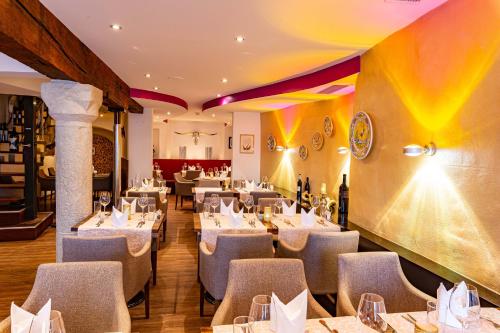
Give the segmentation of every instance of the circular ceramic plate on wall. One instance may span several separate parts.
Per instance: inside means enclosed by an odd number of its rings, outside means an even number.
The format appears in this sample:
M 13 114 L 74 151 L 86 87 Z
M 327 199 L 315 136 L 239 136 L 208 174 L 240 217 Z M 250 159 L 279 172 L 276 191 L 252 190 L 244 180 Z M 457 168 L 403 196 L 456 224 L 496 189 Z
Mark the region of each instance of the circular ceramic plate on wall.
M 333 126 L 333 122 L 330 116 L 325 116 L 323 123 L 324 132 L 327 137 L 331 137 L 333 134 L 334 130 Z
M 273 135 L 269 135 L 267 139 L 267 146 L 270 152 L 274 151 L 276 148 L 276 139 Z
M 308 150 L 306 146 L 302 145 L 299 148 L 299 156 L 302 160 L 306 160 L 308 156 Z
M 319 151 L 323 146 L 324 140 L 323 135 L 319 132 L 315 132 L 312 137 L 312 141 L 311 141 L 313 149 Z
M 363 159 L 367 157 L 370 152 L 372 146 L 373 138 L 373 130 L 371 120 L 368 114 L 361 111 L 357 112 L 351 122 L 350 128 L 349 139 L 351 151 L 355 158 L 359 159 Z

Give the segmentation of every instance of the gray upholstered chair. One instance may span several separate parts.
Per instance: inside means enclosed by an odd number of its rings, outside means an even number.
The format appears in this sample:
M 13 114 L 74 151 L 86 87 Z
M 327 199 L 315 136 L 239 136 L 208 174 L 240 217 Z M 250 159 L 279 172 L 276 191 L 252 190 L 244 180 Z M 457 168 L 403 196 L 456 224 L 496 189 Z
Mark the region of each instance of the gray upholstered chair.
M 277 252 L 278 257 L 283 258 L 294 258 L 303 260 L 307 283 L 312 294 L 324 295 L 337 293 L 338 259 L 338 255 L 342 253 L 350 253 L 357 252 L 359 240 L 359 231 L 350 231 L 348 232 L 309 232 L 306 243 L 302 248 L 295 248 L 285 242 L 280 240 Z
M 123 267 L 123 281 L 124 293 L 126 301 L 130 301 L 135 295 L 144 289 L 145 295 L 145 310 L 146 318 L 149 318 L 149 288 L 152 269 L 151 266 L 151 243 L 149 240 L 140 251 L 136 253 L 130 253 L 127 242 L 126 236 L 77 237 L 73 236 L 67 236 L 63 238 L 63 262 L 102 261 L 118 261 L 122 263 Z
M 220 187 L 221 185 L 220 181 L 216 179 L 200 179 L 198 182 L 197 186 L 200 187 Z
M 275 204 L 277 200 L 277 198 L 260 198 L 257 200 L 259 208 L 260 211 L 264 211 L 264 207 L 273 207 Z M 283 198 L 283 204 L 285 204 L 286 203 L 290 207 L 293 202 L 292 200 L 287 198 Z M 255 203 L 255 198 L 254 201 Z
M 200 316 L 203 316 L 204 295 L 206 290 L 215 300 L 219 301 L 223 299 L 226 289 L 228 278 L 229 262 L 234 259 L 261 258 L 273 258 L 274 255 L 272 234 L 267 233 L 265 234 L 218 234 L 217 239 L 216 248 L 211 251 L 205 242 L 200 242 L 199 248 L 200 252 Z
M 220 198 L 224 203 L 227 207 L 233 200 L 233 211 L 236 213 L 240 211 L 238 199 L 234 197 L 220 197 Z M 203 205 L 210 202 L 210 198 L 206 196 L 203 203 L 196 203 L 196 212 L 198 213 L 202 213 L 203 211 Z M 215 213 L 220 213 L 220 205 L 215 209 Z
M 132 198 L 140 197 L 145 194 L 149 197 L 150 197 L 155 199 L 154 203 L 155 203 L 157 209 L 161 209 L 163 213 L 167 213 L 168 203 L 168 196 L 163 200 L 160 199 L 160 195 L 158 191 L 133 191 L 129 190 L 127 193 L 127 197 L 134 197 Z
M 181 209 L 183 205 L 183 198 L 186 197 L 191 197 L 193 196 L 192 192 L 192 188 L 193 188 L 195 184 L 192 180 L 186 180 L 186 179 L 182 177 L 180 173 L 174 173 L 175 183 L 175 192 L 176 196 L 175 209 L 177 209 L 178 199 L 180 195 L 181 199 Z
M 201 170 L 187 170 L 184 178 L 187 180 L 193 180 L 199 177 Z
M 268 191 L 251 191 L 250 194 L 253 197 L 254 203 L 258 203 L 259 199 L 266 198 L 276 198 L 280 195 L 276 192 Z
M 337 316 L 351 316 L 356 315 L 356 310 L 362 293 L 376 293 L 384 298 L 386 309 L 388 313 L 400 312 L 426 311 L 426 302 L 435 299 L 416 288 L 407 280 L 402 270 L 397 253 L 381 251 L 379 252 L 366 252 L 358 253 L 340 254 L 338 258 L 338 285 L 337 308 Z
M 303 263 L 297 259 L 244 259 L 230 261 L 227 289 L 223 300 L 216 312 L 211 323 L 212 326 L 230 324 L 236 316 L 248 315 L 253 297 L 260 294 L 271 295 L 273 291 L 284 303 L 288 303 L 304 290 L 308 288 L 305 277 Z M 312 296 L 308 291 L 308 300 L 307 319 L 332 317 Z
M 53 309 L 61 312 L 67 333 L 74 333 L 131 332 L 131 322 L 124 296 L 122 281 L 122 264 L 118 262 L 83 262 L 81 263 L 60 263 L 42 264 L 38 268 L 34 284 L 28 297 L 22 306 L 25 310 L 35 313 L 51 298 Z M 10 317 L 0 323 L 0 333 L 10 333 Z

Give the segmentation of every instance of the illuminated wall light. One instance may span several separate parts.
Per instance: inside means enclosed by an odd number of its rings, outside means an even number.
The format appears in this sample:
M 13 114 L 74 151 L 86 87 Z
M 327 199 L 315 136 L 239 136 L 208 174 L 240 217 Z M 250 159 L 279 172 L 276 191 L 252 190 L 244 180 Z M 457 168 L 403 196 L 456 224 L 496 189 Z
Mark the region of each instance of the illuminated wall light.
M 341 146 L 337 148 L 337 152 L 340 154 L 344 155 L 348 153 L 349 152 L 349 148 L 344 146 Z
M 278 145 L 277 147 L 276 145 L 276 151 L 281 152 L 286 152 L 288 151 L 288 147 L 286 146 L 282 146 Z
M 431 156 L 435 154 L 436 152 L 436 145 L 432 142 L 431 142 L 423 147 L 419 145 L 413 144 L 408 145 L 404 147 L 403 148 L 403 154 L 407 156 L 413 157 L 422 155 Z

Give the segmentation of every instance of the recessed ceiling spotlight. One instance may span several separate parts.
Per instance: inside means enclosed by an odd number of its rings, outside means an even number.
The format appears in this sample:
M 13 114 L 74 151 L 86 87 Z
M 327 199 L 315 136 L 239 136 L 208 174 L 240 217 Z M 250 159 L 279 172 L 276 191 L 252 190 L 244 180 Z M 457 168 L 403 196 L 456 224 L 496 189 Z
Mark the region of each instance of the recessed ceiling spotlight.
M 217 94 L 216 97 L 219 98 L 221 97 L 221 94 Z
M 102 113 L 100 113 L 100 117 L 104 117 L 104 114 Z
M 112 30 L 118 31 L 123 29 L 124 28 L 120 25 L 115 23 L 116 24 L 111 24 L 110 27 Z
M 215 113 L 212 113 L 212 117 L 215 117 Z
M 226 78 L 222 78 L 221 81 L 223 83 L 227 83 L 228 81 L 228 79 Z
M 245 39 L 243 36 L 239 35 L 235 37 L 235 39 L 238 43 L 242 43 Z
M 168 110 L 167 115 L 171 115 L 171 112 L 169 111 Z
M 154 89 L 155 90 L 157 91 L 159 88 L 158 86 L 155 86 Z
M 146 78 L 150 78 L 151 76 L 151 74 L 150 73 L 146 73 L 145 76 Z

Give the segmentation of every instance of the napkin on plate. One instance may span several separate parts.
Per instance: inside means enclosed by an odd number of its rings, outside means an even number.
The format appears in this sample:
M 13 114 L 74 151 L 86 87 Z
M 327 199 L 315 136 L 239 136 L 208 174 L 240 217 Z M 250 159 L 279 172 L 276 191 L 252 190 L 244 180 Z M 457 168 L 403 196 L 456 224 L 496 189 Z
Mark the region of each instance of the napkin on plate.
M 248 190 L 253 190 L 255 188 L 255 184 L 253 180 L 251 181 L 245 180 L 245 188 Z
M 11 332 L 20 333 L 27 333 L 31 332 L 44 333 L 49 333 L 50 325 L 51 303 L 51 299 L 49 299 L 47 303 L 40 309 L 36 315 L 32 314 L 29 312 L 17 306 L 12 302 L 11 305 Z
M 283 215 L 288 216 L 290 217 L 295 216 L 296 212 L 296 202 L 295 202 L 290 206 L 285 202 L 284 201 L 282 205 L 283 209 Z
M 307 226 L 309 227 L 313 226 L 316 220 L 316 217 L 315 212 L 312 208 L 307 214 L 306 211 L 303 209 L 301 209 L 301 223 L 303 226 Z
M 459 304 L 455 301 L 450 303 L 450 297 L 452 293 L 452 289 L 447 290 L 442 283 L 441 283 L 437 291 L 437 304 L 438 318 L 439 322 L 457 328 L 461 328 L 462 325 L 456 318 L 450 310 L 450 306 L 454 306 L 454 311 L 462 311 L 466 312 L 466 310 L 458 308 Z M 462 281 L 457 288 L 455 292 L 454 299 L 461 297 L 466 297 L 467 285 Z
M 229 205 L 226 206 L 226 205 L 222 199 L 220 201 L 220 214 L 223 216 L 227 216 L 231 213 L 229 212 L 233 212 L 233 205 L 234 201 L 231 201 Z
M 132 202 L 129 203 L 128 201 L 122 198 L 121 201 L 121 206 L 123 210 L 123 204 L 130 204 L 130 214 L 135 214 L 136 212 L 137 199 L 133 199 Z
M 123 227 L 127 225 L 128 220 L 128 216 L 125 214 L 124 214 L 114 207 L 112 209 L 111 221 L 112 219 L 112 225 L 116 227 Z
M 277 333 L 301 333 L 305 332 L 306 319 L 307 313 L 307 289 L 302 292 L 286 305 L 282 302 L 279 299 L 273 292 L 272 294 L 272 298 L 270 314 L 271 316 L 271 330 Z
M 235 213 L 231 210 L 229 214 L 229 218 L 230 222 L 233 227 L 241 227 L 243 223 L 243 211 L 242 209 L 239 213 Z

